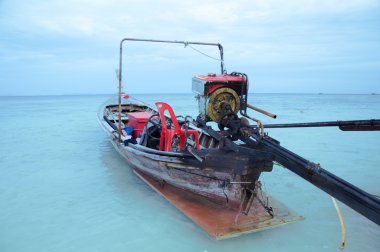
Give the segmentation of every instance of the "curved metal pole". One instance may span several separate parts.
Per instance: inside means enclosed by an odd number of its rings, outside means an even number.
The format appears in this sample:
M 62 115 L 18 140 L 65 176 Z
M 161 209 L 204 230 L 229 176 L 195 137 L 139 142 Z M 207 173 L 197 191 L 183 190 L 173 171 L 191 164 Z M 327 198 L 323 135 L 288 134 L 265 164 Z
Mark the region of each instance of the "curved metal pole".
M 182 41 L 156 40 L 150 39 L 125 38 L 121 40 L 120 45 L 119 66 L 119 71 L 118 75 L 119 79 L 118 96 L 118 141 L 121 142 L 121 114 L 122 110 L 121 103 L 121 99 L 122 77 L 122 50 L 123 42 L 127 41 L 148 42 L 169 43 L 183 44 L 186 46 L 185 47 L 190 44 L 199 45 L 216 46 L 219 48 L 221 61 L 221 74 L 225 73 L 224 65 L 224 61 L 223 48 L 221 44 L 217 43 L 194 42 Z

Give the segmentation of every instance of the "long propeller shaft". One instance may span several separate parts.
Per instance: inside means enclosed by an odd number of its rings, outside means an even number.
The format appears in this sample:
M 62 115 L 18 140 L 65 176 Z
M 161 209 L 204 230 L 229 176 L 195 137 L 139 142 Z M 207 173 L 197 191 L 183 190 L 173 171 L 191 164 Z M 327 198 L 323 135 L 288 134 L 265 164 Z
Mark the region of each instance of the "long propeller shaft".
M 339 121 L 316 122 L 304 123 L 298 123 L 276 124 L 268 124 L 264 125 L 264 128 L 283 128 L 306 127 L 339 127 L 340 130 L 345 131 L 380 131 L 380 120 L 378 119 L 373 119 L 369 120 L 361 120 Z

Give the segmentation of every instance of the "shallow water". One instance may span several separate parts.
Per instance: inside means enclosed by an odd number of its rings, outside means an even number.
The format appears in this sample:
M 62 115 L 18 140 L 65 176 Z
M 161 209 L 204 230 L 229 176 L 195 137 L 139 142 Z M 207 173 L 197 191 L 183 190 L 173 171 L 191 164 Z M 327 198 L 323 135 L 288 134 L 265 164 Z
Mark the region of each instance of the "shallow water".
M 301 222 L 224 241 L 214 241 L 196 225 L 136 177 L 126 162 L 116 153 L 98 124 L 96 114 L 100 106 L 109 96 L 47 96 L 43 97 L 0 97 L 0 131 L 2 135 L 0 142 L 0 251 L 209 251 L 336 251 L 340 244 L 341 236 L 340 224 L 330 197 L 284 168 L 276 167 L 273 172 L 264 174 L 262 180 L 269 193 L 306 218 Z M 380 194 L 379 180 L 380 150 L 380 132 L 343 132 L 335 128 L 307 129 L 271 129 L 268 134 L 280 140 L 283 145 L 304 157 L 319 163 L 323 167 L 373 194 Z M 250 103 L 279 115 L 276 120 L 257 115 L 265 122 L 304 122 L 311 121 L 380 118 L 380 95 L 298 95 L 256 94 L 250 96 Z M 380 228 L 344 205 L 340 204 L 347 227 L 347 242 L 346 251 L 377 251 L 380 246 Z M 159 99 L 171 103 L 175 111 L 196 116 L 196 108 L 192 94 L 180 95 L 138 95 L 134 97 L 152 104 Z

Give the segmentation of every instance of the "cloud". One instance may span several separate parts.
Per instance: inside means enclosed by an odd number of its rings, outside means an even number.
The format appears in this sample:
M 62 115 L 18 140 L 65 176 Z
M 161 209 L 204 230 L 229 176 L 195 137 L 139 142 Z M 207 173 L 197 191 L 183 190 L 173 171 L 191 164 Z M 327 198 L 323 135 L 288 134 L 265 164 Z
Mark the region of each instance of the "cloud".
M 374 0 L 290 0 L 286 1 L 266 0 L 238 0 L 234 1 L 210 0 L 179 1 L 175 0 L 139 0 L 53 0 L 49 1 L 37 0 L 24 1 L 20 0 L 6 0 L 1 2 L 0 29 L 0 55 L 6 68 L 32 62 L 43 69 L 45 64 L 47 68 L 88 69 L 98 73 L 108 67 L 112 73 L 118 60 L 118 43 L 123 36 L 133 37 L 213 42 L 219 42 L 224 45 L 227 70 L 247 69 L 248 73 L 254 69 L 283 69 L 308 67 L 322 69 L 326 66 L 337 68 L 360 66 L 375 66 L 379 60 L 380 42 L 380 35 L 376 24 L 380 22 L 378 14 L 379 2 Z M 125 50 L 127 64 L 142 65 L 147 68 L 158 68 L 157 73 L 166 65 L 171 66 L 180 74 L 180 67 L 191 66 L 200 67 L 207 63 L 214 66 L 214 62 L 189 49 L 184 50 L 182 46 L 164 45 L 150 45 L 139 43 L 129 43 Z M 218 58 L 218 50 L 214 48 L 196 47 L 202 51 Z M 5 72 L 0 74 L 6 76 Z
M 211 1 L 192 1 L 188 3 L 179 1 L 165 1 L 143 0 L 138 2 L 134 1 L 113 0 L 107 1 L 72 0 L 58 1 L 44 1 L 34 0 L 28 2 L 13 0 L 14 10 L 7 14 L 7 20 L 2 20 L 24 32 L 29 32 L 41 29 L 51 33 L 62 35 L 79 37 L 108 36 L 116 37 L 129 32 L 142 34 L 157 33 L 154 29 L 150 30 L 149 27 L 155 28 L 159 26 L 164 33 L 171 30 L 179 25 L 185 30 L 194 32 L 194 23 L 208 27 L 215 26 L 236 26 L 241 25 L 246 26 L 256 22 L 278 22 L 283 19 L 298 16 L 311 18 L 315 15 L 334 14 L 372 8 L 378 5 L 377 1 L 369 0 L 348 0 L 344 1 L 332 0 L 311 0 L 307 1 L 295 0 L 282 1 L 264 0 L 243 0 L 231 2 Z M 139 32 L 137 26 L 145 29 Z M 203 33 L 200 28 L 198 33 Z
M 197 5 L 188 12 L 188 20 L 193 21 L 203 22 L 214 25 L 216 24 L 218 25 L 226 23 L 235 24 L 239 19 L 238 6 L 238 2 L 226 2 L 224 3 L 222 2 L 218 4 L 212 3 L 206 3 Z

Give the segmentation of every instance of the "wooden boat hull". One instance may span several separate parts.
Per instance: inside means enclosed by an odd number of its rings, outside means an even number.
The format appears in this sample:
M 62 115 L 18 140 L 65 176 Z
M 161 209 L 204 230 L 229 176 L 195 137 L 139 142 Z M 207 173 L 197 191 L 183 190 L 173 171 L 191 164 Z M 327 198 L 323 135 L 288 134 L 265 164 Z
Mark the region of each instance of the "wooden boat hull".
M 202 163 L 192 156 L 186 153 L 163 152 L 139 145 L 119 143 L 115 135 L 115 131 L 104 117 L 104 111 L 99 111 L 99 122 L 111 138 L 111 142 L 115 148 L 130 164 L 138 176 L 177 208 L 205 230 L 208 234 L 216 239 L 224 239 L 246 233 L 254 232 L 297 221 L 302 219 L 280 203 L 266 196 L 258 186 L 249 198 L 244 183 L 250 182 L 257 183 L 261 172 L 267 170 L 268 162 L 264 160 L 254 160 L 245 156 L 227 152 L 217 149 L 203 149 L 196 153 L 204 159 Z M 267 199 L 273 212 L 268 211 L 266 204 Z M 249 211 L 244 212 L 245 207 Z

